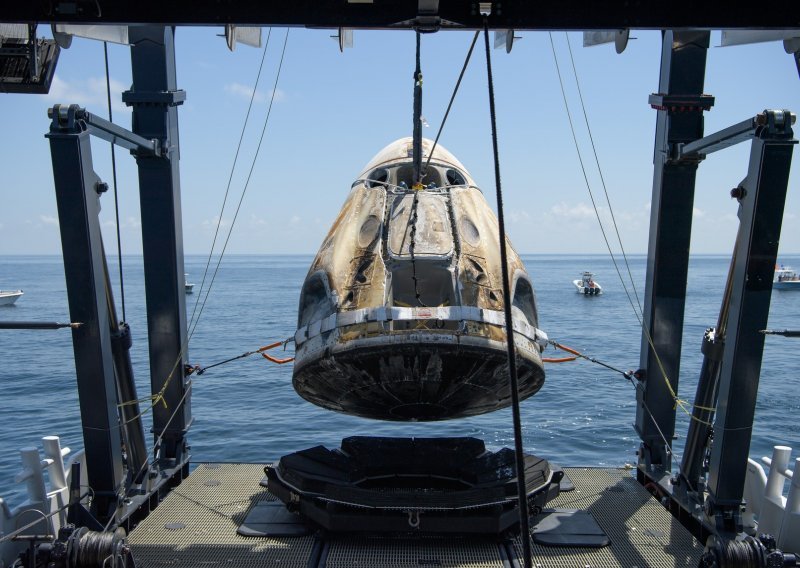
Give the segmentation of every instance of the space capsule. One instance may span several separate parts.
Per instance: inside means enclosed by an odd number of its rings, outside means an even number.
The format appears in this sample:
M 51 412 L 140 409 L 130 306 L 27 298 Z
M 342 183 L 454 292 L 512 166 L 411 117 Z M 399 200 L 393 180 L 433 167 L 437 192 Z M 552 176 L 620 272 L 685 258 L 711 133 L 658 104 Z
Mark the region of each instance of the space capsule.
M 497 218 L 465 168 L 450 152 L 438 145 L 428 163 L 432 142 L 422 140 L 423 162 L 428 162 L 422 184 L 413 184 L 412 139 L 406 137 L 387 146 L 372 159 L 353 184 L 348 197 L 313 262 L 302 287 L 299 306 L 293 386 L 301 397 L 319 406 L 351 415 L 384 420 L 407 421 L 443 420 L 481 414 L 510 406 L 511 397 Z M 534 288 L 521 260 L 509 243 L 507 250 L 520 400 L 535 394 L 545 381 L 541 353 L 547 337 L 539 330 Z

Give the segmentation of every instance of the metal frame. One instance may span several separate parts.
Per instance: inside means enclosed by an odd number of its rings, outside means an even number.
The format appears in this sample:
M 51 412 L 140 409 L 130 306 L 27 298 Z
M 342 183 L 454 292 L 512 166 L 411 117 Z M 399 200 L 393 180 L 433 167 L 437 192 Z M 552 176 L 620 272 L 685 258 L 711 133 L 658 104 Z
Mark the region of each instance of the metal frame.
M 709 31 L 664 31 L 660 93 L 650 101 L 659 110 L 646 290 L 636 424 L 642 442 L 638 472 L 640 481 L 656 481 L 669 489 L 665 481 L 671 469 L 671 442 L 675 426 L 674 393 L 678 387 L 696 167 L 703 155 L 745 136 L 742 124 L 704 140 L 702 112 L 712 107 L 713 99 L 702 94 Z M 155 406 L 154 426 L 160 445 L 160 466 L 181 473 L 188 463 L 185 433 L 192 419 L 184 367 L 187 356 L 178 152 L 177 106 L 184 100 L 176 85 L 173 32 L 168 26 L 131 26 L 133 86 L 122 98 L 134 108 L 132 136 L 111 133 L 114 143 L 124 140 L 137 146 L 140 185 L 152 392 L 162 394 L 168 408 Z M 756 124 L 748 176 L 738 190 L 743 238 L 738 240 L 732 282 L 727 345 L 721 360 L 717 428 L 709 467 L 707 509 L 720 533 L 736 533 L 759 376 L 765 328 L 793 143 L 790 121 L 780 120 L 779 113 L 767 113 L 767 124 Z M 72 320 L 86 324 L 73 332 L 90 481 L 96 492 L 99 510 L 108 510 L 121 485 L 121 449 L 114 425 L 117 418 L 108 318 L 103 306 L 97 197 L 98 179 L 92 171 L 88 126 L 69 111 L 66 118 L 55 116 L 50 135 Z M 57 22 L 164 22 L 218 25 L 224 23 L 363 28 L 412 28 L 418 25 L 418 2 L 388 0 L 378 4 L 329 2 L 267 3 L 254 7 L 249 3 L 230 2 L 223 17 L 215 4 L 175 1 L 167 7 L 153 0 L 142 0 L 133 15 L 124 7 L 108 5 L 102 14 L 95 12 L 96 1 L 62 3 L 46 14 L 40 5 L 16 1 L 4 8 L 4 20 Z M 564 9 L 557 3 L 533 6 L 511 0 L 489 18 L 492 29 L 587 29 L 633 27 L 800 27 L 800 19 L 788 1 L 777 0 L 759 10 L 740 14 L 718 1 L 697 5 L 615 2 L 599 11 L 585 0 Z M 437 27 L 480 28 L 478 4 L 442 1 L 437 6 Z M 684 497 L 672 496 L 696 521 L 700 517 Z
M 773 280 L 793 150 L 797 141 L 793 139 L 792 123 L 795 116 L 787 111 L 769 111 L 764 113 L 764 125 L 755 125 L 747 178 L 732 192 L 740 203 L 741 237 L 737 243 L 725 350 L 722 359 L 719 398 L 709 470 L 707 513 L 714 516 L 718 532 L 735 534 L 741 529 L 740 512 L 758 388 L 765 336 L 759 332 L 767 327 Z
M 675 425 L 674 394 L 678 388 L 693 206 L 697 161 L 671 159 L 674 147 L 680 143 L 688 143 L 703 136 L 703 110 L 710 108 L 714 98 L 703 96 L 706 56 L 711 33 L 700 31 L 677 32 L 667 31 L 663 35 L 662 59 L 659 94 L 651 97 L 650 102 L 658 111 L 654 163 L 654 173 L 644 310 L 644 320 L 637 390 L 637 412 L 635 426 L 642 440 L 639 456 L 639 470 L 657 480 L 671 469 L 671 446 Z
M 179 166 L 179 142 L 177 108 L 185 98 L 185 92 L 177 89 L 173 28 L 161 26 L 132 26 L 129 31 L 133 80 L 131 90 L 123 92 L 123 102 L 133 107 L 132 126 L 134 133 L 148 140 L 156 140 L 159 153 L 137 153 L 148 327 L 151 385 L 152 393 L 163 397 L 164 404 L 156 404 L 153 409 L 153 424 L 156 441 L 160 446 L 158 456 L 163 467 L 188 467 L 188 453 L 185 435 L 191 422 L 190 387 L 185 370 L 188 358 L 183 242 Z
M 139 0 L 133 5 L 128 2 L 97 2 L 93 0 L 34 2 L 27 0 L 7 0 L 3 7 L 3 18 L 10 22 L 52 22 L 134 24 L 223 25 L 227 24 L 366 29 L 406 29 L 421 25 L 432 31 L 438 28 L 481 29 L 483 24 L 479 2 L 463 0 L 311 0 L 249 2 L 242 0 L 230 0 L 221 5 L 216 1 L 176 0 L 166 3 L 156 0 Z M 783 28 L 800 27 L 800 21 L 795 0 L 763 0 L 757 9 L 732 9 L 729 3 L 722 0 L 709 0 L 697 3 L 692 0 L 674 0 L 668 3 L 649 0 L 608 0 L 599 5 L 595 0 L 574 0 L 570 2 L 531 2 L 527 0 L 505 0 L 489 3 L 494 9 L 489 21 L 489 29 L 510 30 L 613 30 L 625 28 L 651 29 L 706 28 Z
M 673 161 L 695 163 L 710 153 L 749 139 L 752 143 L 747 177 L 730 194 L 740 202 L 740 226 L 717 328 L 707 330 L 703 340 L 704 362 L 698 387 L 680 474 L 668 480 L 669 467 L 646 459 L 654 453 L 644 437 L 638 470 L 639 480 L 659 483 L 662 491 L 670 496 L 670 509 L 702 540 L 711 533 L 731 538 L 742 530 L 740 515 L 764 342 L 763 330 L 767 325 L 774 270 L 794 144 L 792 125 L 796 117 L 788 111 L 768 111 L 709 136 L 686 144 L 677 143 L 666 148 L 666 156 L 674 156 Z M 647 400 L 649 381 L 642 381 L 639 391 L 641 400 Z M 658 427 L 674 432 L 674 410 L 671 421 Z M 648 303 L 655 302 L 648 288 Z M 643 343 L 643 360 L 649 346 Z M 650 400 L 659 400 L 657 392 Z M 717 421 L 711 425 L 716 411 Z
M 173 30 L 162 27 L 142 27 L 130 35 L 144 47 L 132 49 L 132 58 L 140 80 L 148 88 L 126 92 L 125 100 L 135 106 L 133 124 L 147 139 L 74 106 L 56 106 L 49 112 L 52 119 L 50 139 L 71 319 L 83 323 L 72 330 L 89 482 L 95 494 L 91 513 L 104 522 L 116 512 L 118 522 L 134 514 L 161 486 L 188 473 L 188 448 L 184 439 L 191 415 L 185 374 L 186 340 L 185 302 L 177 154 L 177 119 L 175 105 L 183 101 L 183 93 L 175 89 Z M 91 134 L 131 150 L 137 159 L 141 186 L 142 214 L 152 393 L 161 397 L 154 407 L 154 429 L 160 476 L 154 480 L 143 474 L 149 472 L 138 405 L 119 407 L 118 402 L 135 402 L 136 396 L 127 350 L 130 346 L 128 325 L 117 321 L 108 275 L 99 221 L 99 198 L 108 188 L 93 171 L 90 139 Z M 128 446 L 128 477 L 123 470 L 123 438 Z M 165 74 L 152 73 L 152 69 L 165 69 Z M 128 496 L 129 490 L 136 485 L 136 495 Z
M 99 191 L 103 186 L 93 170 L 89 133 L 78 117 L 77 106 L 54 108 L 49 134 L 60 228 L 71 321 L 83 324 L 72 330 L 78 390 L 89 483 L 93 490 L 93 513 L 102 520 L 110 517 L 117 505 L 117 497 L 124 484 L 123 462 L 111 335 L 109 315 L 105 292 L 106 280 L 99 217 Z

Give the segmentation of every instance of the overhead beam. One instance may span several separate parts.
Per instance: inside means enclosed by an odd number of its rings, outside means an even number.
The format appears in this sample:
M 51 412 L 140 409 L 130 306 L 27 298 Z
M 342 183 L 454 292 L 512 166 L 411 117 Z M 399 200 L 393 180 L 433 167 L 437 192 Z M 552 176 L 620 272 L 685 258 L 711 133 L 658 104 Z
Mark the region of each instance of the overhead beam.
M 348 0 L 306 0 L 253 2 L 241 0 L 121 0 L 113 2 L 82 0 L 35 2 L 28 0 L 7 0 L 3 5 L 2 20 L 8 22 L 108 24 L 143 23 L 167 25 L 220 25 L 224 24 L 363 29 L 412 28 L 419 13 L 419 0 L 380 0 L 355 2 Z M 599 3 L 594 0 L 531 2 L 527 0 L 504 0 L 494 3 L 489 25 L 490 29 L 541 30 L 644 29 L 729 29 L 744 28 L 783 29 L 800 28 L 800 11 L 795 0 L 763 0 L 756 9 L 749 8 L 735 9 L 724 0 L 658 2 L 653 0 L 609 0 Z M 437 13 L 443 27 L 457 27 L 475 30 L 483 27 L 478 2 L 461 0 L 439 0 Z

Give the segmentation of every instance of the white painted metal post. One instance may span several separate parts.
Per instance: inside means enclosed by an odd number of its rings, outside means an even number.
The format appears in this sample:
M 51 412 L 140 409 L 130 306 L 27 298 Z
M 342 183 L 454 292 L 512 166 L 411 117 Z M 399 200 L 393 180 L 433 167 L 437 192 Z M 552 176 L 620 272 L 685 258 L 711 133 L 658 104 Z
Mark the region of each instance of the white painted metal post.
M 778 541 L 778 547 L 785 552 L 800 553 L 800 472 L 800 456 L 795 461 L 794 471 L 791 478 L 791 484 L 786 502 L 786 508 L 783 523 Z
M 16 483 L 26 482 L 28 497 L 31 503 L 43 503 L 46 499 L 46 490 L 40 457 L 38 449 L 34 447 L 27 447 L 20 450 L 21 458 L 23 469 L 15 478 Z
M 60 440 L 58 436 L 46 436 L 42 438 L 45 458 L 52 460 L 48 467 L 48 473 L 51 493 L 67 487 L 66 475 L 63 458 L 70 452 L 69 448 L 62 449 L 60 445 Z
M 785 480 L 783 473 L 788 467 L 791 454 L 791 448 L 786 446 L 774 446 L 772 459 L 769 463 L 770 468 L 764 497 L 759 518 L 759 532 L 776 536 L 780 534 L 786 504 L 786 500 L 783 496 L 783 491 Z

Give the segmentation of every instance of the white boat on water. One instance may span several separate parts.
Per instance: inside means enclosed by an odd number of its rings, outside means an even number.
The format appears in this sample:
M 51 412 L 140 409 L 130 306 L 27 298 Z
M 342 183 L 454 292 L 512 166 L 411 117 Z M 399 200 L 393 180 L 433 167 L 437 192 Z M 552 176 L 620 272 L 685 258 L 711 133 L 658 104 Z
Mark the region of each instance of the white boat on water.
M 588 271 L 584 271 L 579 279 L 574 280 L 573 283 L 576 288 L 578 293 L 589 296 L 599 295 L 602 294 L 602 288 L 600 284 L 593 279 L 593 273 Z
M 185 273 L 185 293 L 189 294 L 193 293 L 193 291 L 194 283 L 190 283 L 188 280 L 188 273 Z
M 14 304 L 17 300 L 17 299 L 23 295 L 23 290 L 0 290 L 0 306 L 8 306 Z
M 773 283 L 773 289 L 784 290 L 800 290 L 800 276 L 792 267 L 782 265 L 776 265 Z

